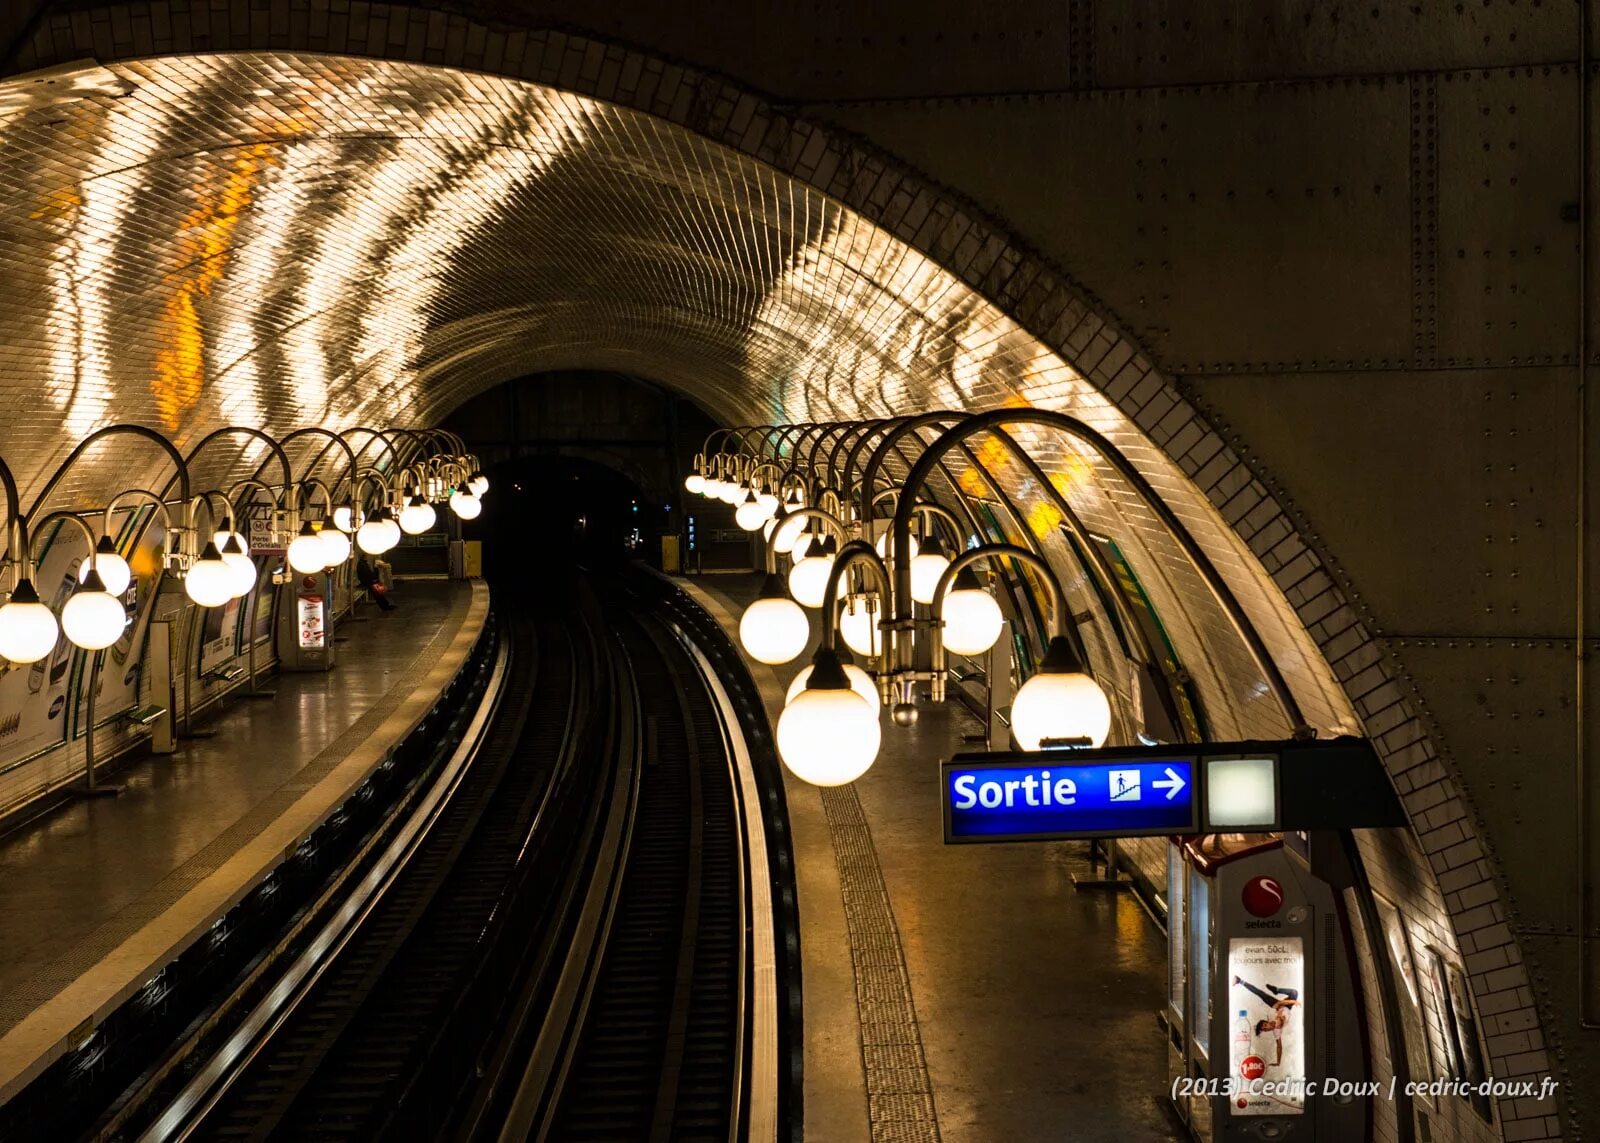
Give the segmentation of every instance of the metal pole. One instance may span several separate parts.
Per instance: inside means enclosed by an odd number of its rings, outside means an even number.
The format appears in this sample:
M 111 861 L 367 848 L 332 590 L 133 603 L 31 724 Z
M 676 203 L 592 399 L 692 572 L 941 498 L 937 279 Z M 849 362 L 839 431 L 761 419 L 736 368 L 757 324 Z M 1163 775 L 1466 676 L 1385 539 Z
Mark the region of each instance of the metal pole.
M 73 792 L 85 797 L 105 797 L 120 795 L 121 787 L 114 785 L 98 785 L 95 776 L 95 756 L 94 743 L 96 698 L 104 651 L 92 652 L 86 700 L 85 752 L 85 774 L 82 786 Z

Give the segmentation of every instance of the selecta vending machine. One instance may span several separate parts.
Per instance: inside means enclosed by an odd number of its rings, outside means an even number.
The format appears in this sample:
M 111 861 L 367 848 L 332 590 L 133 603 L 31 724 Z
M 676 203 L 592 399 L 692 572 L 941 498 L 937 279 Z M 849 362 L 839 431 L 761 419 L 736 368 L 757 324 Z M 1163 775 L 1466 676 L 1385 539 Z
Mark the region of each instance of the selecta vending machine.
M 327 671 L 334 665 L 335 649 L 333 634 L 333 584 L 327 572 L 308 575 L 294 573 L 279 587 L 277 644 L 280 668 L 285 671 Z
M 1370 1137 L 1369 1073 L 1349 920 L 1338 884 L 1338 850 L 1328 845 L 1314 847 L 1309 834 L 1234 834 L 1182 839 L 1169 853 L 1169 997 L 1163 1017 L 1169 1032 L 1169 1076 L 1174 1104 L 1196 1138 L 1203 1141 L 1296 1140 L 1342 1143 Z M 1331 862 L 1332 883 L 1312 871 L 1314 855 Z

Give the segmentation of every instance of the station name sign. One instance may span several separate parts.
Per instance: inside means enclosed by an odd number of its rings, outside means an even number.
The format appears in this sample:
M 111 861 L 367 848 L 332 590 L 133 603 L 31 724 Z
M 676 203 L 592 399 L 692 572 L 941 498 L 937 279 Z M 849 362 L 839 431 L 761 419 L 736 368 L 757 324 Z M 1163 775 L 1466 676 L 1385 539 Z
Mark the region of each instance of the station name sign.
M 1178 754 L 1081 763 L 1068 751 L 1042 754 L 958 757 L 942 765 L 945 836 L 949 842 L 1179 834 L 1195 832 L 1198 802 L 1195 793 L 1195 756 Z

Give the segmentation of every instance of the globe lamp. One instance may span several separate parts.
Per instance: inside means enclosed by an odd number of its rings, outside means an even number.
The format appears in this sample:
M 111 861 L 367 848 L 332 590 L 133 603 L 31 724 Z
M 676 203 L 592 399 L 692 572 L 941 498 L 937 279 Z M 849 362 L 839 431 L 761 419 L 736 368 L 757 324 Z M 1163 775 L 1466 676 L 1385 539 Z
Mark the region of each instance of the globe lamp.
M 23 664 L 33 663 L 49 655 L 56 645 L 59 630 L 56 618 L 49 608 L 42 603 L 31 580 L 19 579 L 8 601 L 0 609 L 0 656 L 14 663 Z
M 760 596 L 746 608 L 739 625 L 740 641 L 746 652 L 762 663 L 774 665 L 790 662 L 802 652 L 810 637 L 809 621 L 804 611 L 788 594 L 782 577 L 774 573 L 766 576 Z
M 131 570 L 126 560 L 117 552 L 109 536 L 102 536 L 96 545 L 94 562 L 84 561 L 79 568 L 79 584 L 86 582 L 92 566 L 98 571 L 106 591 L 115 596 L 120 596 L 126 592 L 131 581 Z
M 809 552 L 790 569 L 788 579 L 790 591 L 794 599 L 805 607 L 816 608 L 821 607 L 825 596 L 827 582 L 832 569 L 838 547 L 831 536 L 824 536 L 819 543 L 813 543 Z
M 778 721 L 775 735 L 779 753 L 785 765 L 800 779 L 819 786 L 843 785 L 861 776 L 873 764 L 882 741 L 878 707 L 851 688 L 850 681 L 836 655 L 825 648 L 818 651 L 804 689 L 785 708 Z
M 1071 641 L 1059 635 L 1052 638 L 1037 672 L 1025 682 L 1014 697 L 1011 712 L 1011 731 L 1023 750 L 1040 750 L 1043 743 L 1082 739 L 1085 746 L 1096 747 L 1103 745 L 1110 732 L 1112 712 L 1104 690 L 1085 672 Z
M 310 575 L 321 571 L 327 567 L 326 550 L 310 522 L 304 521 L 299 533 L 289 545 L 287 551 L 288 564 L 298 573 Z
M 948 651 L 963 655 L 976 655 L 988 651 L 999 637 L 1003 624 L 1003 616 L 993 596 L 982 588 L 970 570 L 963 569 L 957 575 L 953 587 L 944 597 L 941 613 L 944 625 L 942 634 L 943 644 Z
M 257 575 L 254 563 L 246 553 L 237 535 L 232 533 L 225 533 L 226 537 L 220 549 L 221 558 L 228 568 L 232 577 L 231 597 L 238 598 L 249 593 L 256 585 Z
M 208 542 L 199 557 L 189 569 L 185 577 L 185 591 L 193 602 L 202 607 L 218 607 L 234 597 L 235 574 L 223 559 L 214 542 Z
M 932 603 L 939 581 L 950 563 L 938 536 L 929 538 L 911 562 L 911 592 L 915 602 L 927 605 Z
M 120 599 L 106 590 L 105 583 L 93 567 L 62 608 L 61 625 L 69 640 L 77 646 L 86 650 L 102 650 L 117 642 L 126 626 L 126 611 Z

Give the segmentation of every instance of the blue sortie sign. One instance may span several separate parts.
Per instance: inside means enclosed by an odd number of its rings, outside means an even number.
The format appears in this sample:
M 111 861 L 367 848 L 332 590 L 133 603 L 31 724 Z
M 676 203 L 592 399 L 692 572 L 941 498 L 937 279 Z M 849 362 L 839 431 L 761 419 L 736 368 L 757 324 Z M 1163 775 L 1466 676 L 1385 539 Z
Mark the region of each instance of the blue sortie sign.
M 946 839 L 950 841 L 1036 838 L 1080 838 L 1189 833 L 1195 830 L 1194 757 L 1129 759 L 1074 765 L 1070 751 L 1031 756 L 1027 762 L 956 759 L 943 765 L 943 795 Z

